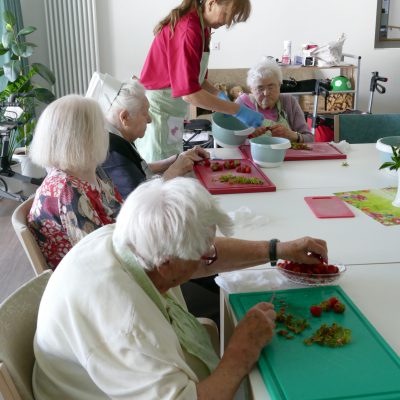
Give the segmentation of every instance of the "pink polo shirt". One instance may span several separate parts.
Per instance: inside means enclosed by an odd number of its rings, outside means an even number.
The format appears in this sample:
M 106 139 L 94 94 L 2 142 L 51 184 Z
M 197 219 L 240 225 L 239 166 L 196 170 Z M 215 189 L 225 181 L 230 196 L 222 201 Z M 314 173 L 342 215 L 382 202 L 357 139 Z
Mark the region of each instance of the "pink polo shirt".
M 200 19 L 195 9 L 184 16 L 176 25 L 172 37 L 169 26 L 165 26 L 161 31 L 154 39 L 142 70 L 140 80 L 146 89 L 153 90 L 171 88 L 173 97 L 179 97 L 197 92 L 202 89 L 199 83 L 200 66 L 203 50 Z M 204 31 L 205 37 L 205 51 L 209 51 L 208 43 L 210 36 L 210 31 L 206 27 Z

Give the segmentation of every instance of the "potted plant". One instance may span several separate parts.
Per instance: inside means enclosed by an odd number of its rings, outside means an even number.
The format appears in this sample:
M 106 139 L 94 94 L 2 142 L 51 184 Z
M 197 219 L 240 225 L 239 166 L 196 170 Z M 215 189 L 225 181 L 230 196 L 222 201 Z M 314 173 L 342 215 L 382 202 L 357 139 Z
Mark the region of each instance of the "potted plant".
M 396 207 L 400 207 L 400 146 L 391 146 L 392 150 L 392 154 L 391 159 L 393 161 L 389 161 L 384 163 L 380 166 L 380 169 L 389 168 L 389 170 L 393 170 L 397 171 L 398 177 L 398 186 L 396 195 L 394 200 L 391 204 Z
M 5 88 L 0 93 L 0 104 L 4 105 L 0 109 L 0 120 L 4 120 L 11 119 L 17 122 L 17 126 L 14 130 L 10 132 L 10 138 L 7 153 L 7 157 L 10 165 L 15 150 L 18 148 L 28 162 L 27 149 L 31 141 L 36 124 L 36 116 L 35 107 L 40 103 L 48 104 L 55 99 L 54 94 L 48 89 L 40 85 L 32 80 L 35 76 L 39 76 L 52 86 L 55 82 L 55 77 L 51 70 L 46 66 L 40 63 L 35 63 L 29 64 L 28 59 L 33 53 L 36 46 L 35 44 L 26 40 L 26 36 L 36 31 L 36 27 L 28 26 L 17 31 L 16 23 L 16 19 L 12 12 L 6 10 L 3 15 L 3 24 L 5 28 L 0 45 L 0 55 L 6 55 L 8 60 L 0 69 L 0 76 L 4 76 L 7 81 Z M 19 112 L 15 112 L 14 108 L 11 112 L 7 105 L 11 106 L 14 104 L 19 107 Z M 21 173 L 32 176 L 28 171 L 23 167 Z M 2 144 L 0 141 L 0 152 Z

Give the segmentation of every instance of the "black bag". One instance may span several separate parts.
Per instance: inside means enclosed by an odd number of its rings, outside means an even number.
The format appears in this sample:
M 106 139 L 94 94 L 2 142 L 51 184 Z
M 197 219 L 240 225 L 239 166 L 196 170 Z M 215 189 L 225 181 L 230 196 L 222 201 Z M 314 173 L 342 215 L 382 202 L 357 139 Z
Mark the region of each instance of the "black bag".
M 315 79 L 300 80 L 298 81 L 290 76 L 289 80 L 283 80 L 281 87 L 281 93 L 285 93 L 308 92 L 314 92 L 316 87 L 317 80 Z M 320 81 L 320 86 L 328 90 L 330 89 L 330 79 L 325 79 Z

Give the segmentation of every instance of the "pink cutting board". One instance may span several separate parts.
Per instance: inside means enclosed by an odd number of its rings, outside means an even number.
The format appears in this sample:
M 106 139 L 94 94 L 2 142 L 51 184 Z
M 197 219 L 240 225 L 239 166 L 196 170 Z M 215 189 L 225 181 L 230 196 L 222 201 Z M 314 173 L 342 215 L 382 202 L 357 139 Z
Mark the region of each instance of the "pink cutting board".
M 310 196 L 304 198 L 306 202 L 313 212 L 317 218 L 350 218 L 355 216 L 354 214 L 343 201 L 339 198 L 335 196 Z
M 228 194 L 241 193 L 264 192 L 269 192 L 276 191 L 276 187 L 270 179 L 263 173 L 261 169 L 254 164 L 251 160 L 238 160 L 241 162 L 241 166 L 250 166 L 251 170 L 251 173 L 239 173 L 234 169 L 225 169 L 218 171 L 213 171 L 210 167 L 199 164 L 194 166 L 194 171 L 197 177 L 211 194 Z M 255 177 L 260 179 L 264 182 L 260 185 L 256 184 L 232 184 L 225 182 L 219 182 L 219 176 L 229 174 L 247 177 Z M 223 164 L 223 160 L 217 162 Z M 211 161 L 212 164 L 215 161 Z
M 285 156 L 284 161 L 291 161 L 314 160 L 337 159 L 346 159 L 347 155 L 342 153 L 334 146 L 328 143 L 320 142 L 314 143 L 306 143 L 312 150 L 303 150 L 287 149 Z M 252 159 L 250 149 L 250 145 L 243 145 L 238 147 L 246 158 Z

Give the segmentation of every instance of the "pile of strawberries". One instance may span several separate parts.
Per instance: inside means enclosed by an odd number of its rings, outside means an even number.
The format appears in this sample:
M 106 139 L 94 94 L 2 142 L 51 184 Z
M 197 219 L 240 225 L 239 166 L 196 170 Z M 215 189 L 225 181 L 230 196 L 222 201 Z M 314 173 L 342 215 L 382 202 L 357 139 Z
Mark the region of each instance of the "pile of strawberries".
M 320 304 L 311 306 L 310 309 L 311 314 L 315 317 L 320 317 L 322 313 L 323 312 L 328 312 L 332 310 L 334 312 L 340 314 L 344 313 L 345 309 L 345 305 L 339 301 L 336 297 L 332 297 L 327 300 L 322 301 Z
M 243 173 L 251 173 L 252 171 L 251 167 L 247 165 L 241 165 L 241 161 L 237 160 L 227 160 L 222 163 L 216 162 L 210 163 L 210 161 L 208 160 L 204 160 L 203 163 L 204 166 L 210 166 L 211 170 L 215 172 L 216 171 L 229 170 L 236 169 L 236 172 Z
M 340 269 L 336 266 L 322 262 L 318 264 L 303 264 L 285 260 L 278 263 L 278 267 L 283 268 L 283 269 L 297 273 L 301 273 L 310 275 L 317 274 L 323 275 L 330 274 L 338 274 Z

